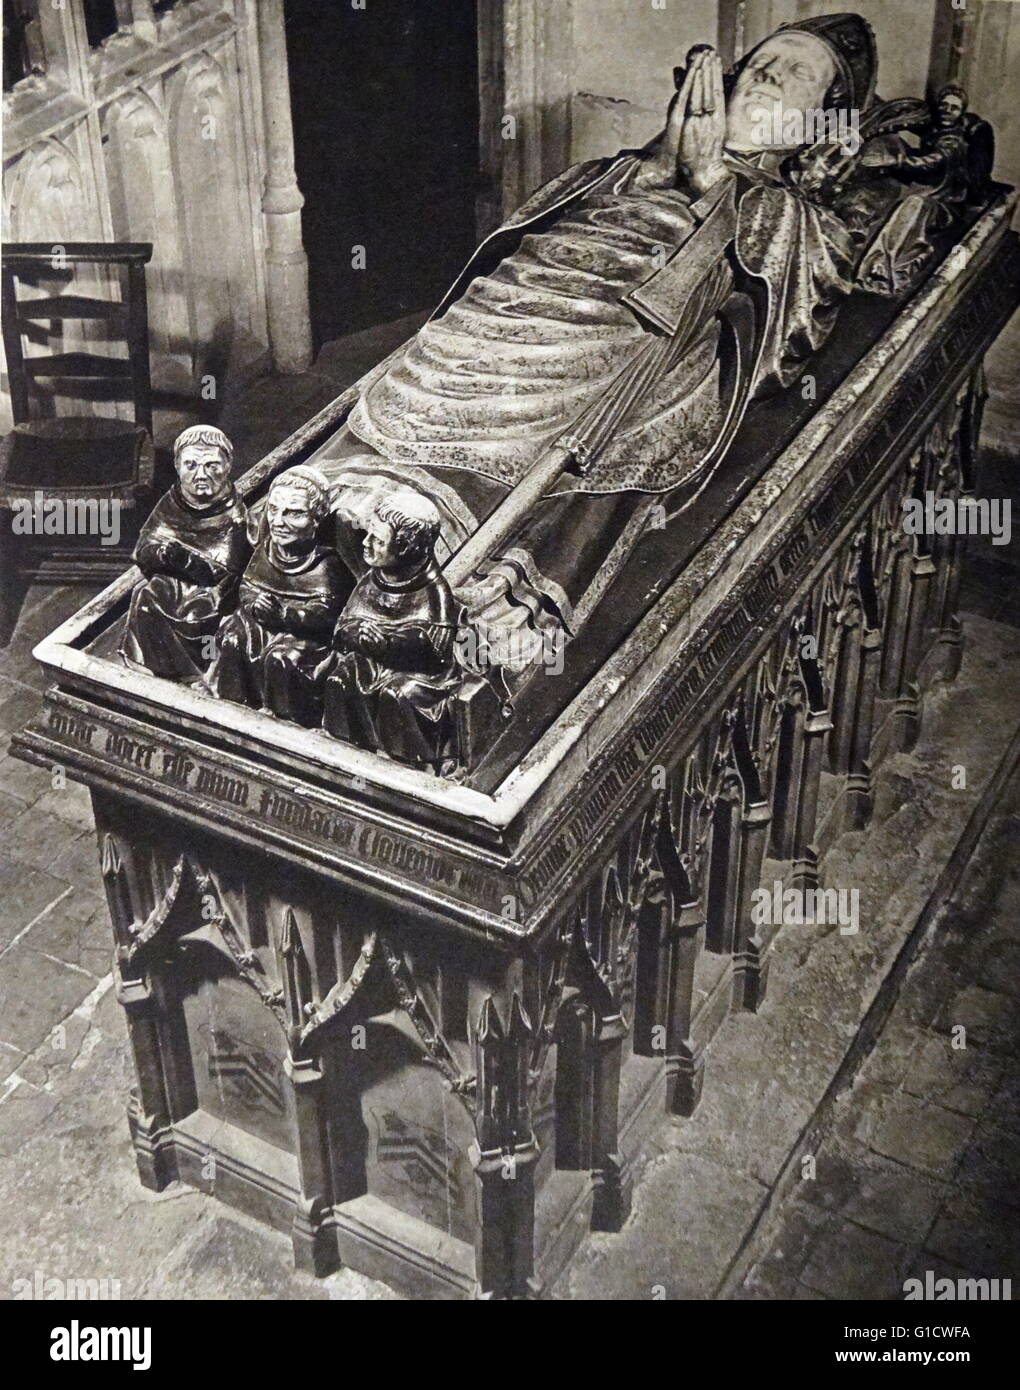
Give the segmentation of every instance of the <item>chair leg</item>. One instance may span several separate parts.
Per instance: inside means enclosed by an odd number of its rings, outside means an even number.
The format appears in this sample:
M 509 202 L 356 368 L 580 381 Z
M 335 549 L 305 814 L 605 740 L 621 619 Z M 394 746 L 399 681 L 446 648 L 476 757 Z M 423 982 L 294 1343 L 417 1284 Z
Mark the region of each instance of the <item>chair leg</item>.
M 12 513 L 3 510 L 0 514 L 0 648 L 6 647 L 13 636 L 29 585 L 28 577 L 20 570 L 17 562 L 18 542 L 12 531 Z

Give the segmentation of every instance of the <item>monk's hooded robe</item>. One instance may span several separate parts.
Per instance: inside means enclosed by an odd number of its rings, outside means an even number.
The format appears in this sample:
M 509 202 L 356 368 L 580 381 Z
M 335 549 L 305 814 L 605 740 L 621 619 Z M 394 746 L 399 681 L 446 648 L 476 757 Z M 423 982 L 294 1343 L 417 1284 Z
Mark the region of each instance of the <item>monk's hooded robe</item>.
M 209 684 L 216 696 L 246 704 L 308 727 L 318 726 L 322 716 L 322 692 L 331 659 L 331 638 L 334 625 L 353 587 L 352 577 L 333 549 L 315 544 L 294 555 L 281 551 L 267 532 L 255 550 L 240 583 L 237 611 L 225 619 L 218 632 L 219 652 L 209 674 Z
M 121 652 L 126 665 L 197 686 L 210 662 L 207 653 L 208 639 L 215 635 L 222 615 L 233 607 L 240 578 L 252 550 L 247 537 L 247 511 L 232 487 L 227 497 L 203 508 L 188 504 L 176 483 L 159 501 L 142 528 L 133 556 L 145 578 L 133 594 Z

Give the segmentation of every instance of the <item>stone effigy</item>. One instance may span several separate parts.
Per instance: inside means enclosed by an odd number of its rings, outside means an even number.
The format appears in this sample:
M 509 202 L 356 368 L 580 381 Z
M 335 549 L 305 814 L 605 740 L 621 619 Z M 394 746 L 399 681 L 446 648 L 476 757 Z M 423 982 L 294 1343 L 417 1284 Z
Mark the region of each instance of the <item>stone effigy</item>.
M 956 672 L 963 638 L 956 610 L 965 538 L 907 531 L 904 506 L 929 495 L 956 505 L 970 496 L 984 389 L 980 358 L 1020 300 L 1020 262 L 1009 190 L 979 181 L 981 132 L 962 202 L 956 163 L 917 102 L 874 104 L 875 54 L 868 28 L 855 16 L 831 16 L 781 30 L 726 76 L 711 49 L 690 54 L 663 135 L 642 150 L 566 172 L 484 245 L 429 326 L 237 482 L 255 517 L 267 495 L 305 514 L 261 540 L 221 630 L 209 691 L 124 665 L 118 654 L 140 574 L 131 572 L 38 647 L 51 681 L 41 714 L 11 747 L 90 784 L 137 1079 L 128 1114 L 142 1182 L 158 1189 L 179 1178 L 213 1193 L 292 1235 L 296 1262 L 320 1275 L 344 1262 L 427 1297 L 533 1298 L 555 1281 L 587 1229 L 616 1231 L 628 1217 L 631 1162 L 660 1110 L 686 1117 L 699 1103 L 708 1041 L 729 1009 L 757 1009 L 765 995 L 772 932 L 749 907 L 767 858 L 770 884 L 816 887 L 823 853 L 842 827 L 867 827 L 875 766 L 916 739 L 925 687 Z M 858 153 L 809 143 L 738 149 L 764 99 L 766 118 L 820 99 L 862 108 Z M 918 188 L 884 161 L 897 145 L 941 157 L 953 215 L 925 220 L 923 254 L 893 220 Z M 282 595 L 279 613 L 311 606 L 287 569 L 325 567 L 314 622 L 286 625 L 257 591 Z M 870 248 L 886 295 L 855 293 Z M 265 654 L 279 642 L 280 685 L 265 681 Z M 814 391 L 780 390 L 809 364 Z
M 571 169 L 540 191 L 481 248 L 428 324 L 360 392 L 343 428 L 313 460 L 329 488 L 341 552 L 362 564 L 358 540 L 394 489 L 436 518 L 435 548 L 446 565 L 443 628 L 454 628 L 454 610 L 501 696 L 455 720 L 453 698 L 471 670 L 420 647 L 424 682 L 407 683 L 409 652 L 387 664 L 378 632 L 361 644 L 355 626 L 340 624 L 329 685 L 330 733 L 413 764 L 451 771 L 468 765 L 458 741 L 468 722 L 474 745 L 489 743 L 514 695 L 577 636 L 650 528 L 687 512 L 723 461 L 752 402 L 793 383 L 825 345 L 842 304 L 858 285 L 891 297 L 905 292 L 933 260 L 939 233 L 959 233 L 968 208 L 988 195 L 992 145 L 988 125 L 967 112 L 964 90 L 947 87 L 934 102 L 874 100 L 877 58 L 871 30 L 857 15 L 834 15 L 785 26 L 750 52 L 729 76 L 708 44 L 692 48 L 661 134 L 643 149 Z M 314 643 L 291 692 L 277 695 L 262 666 L 276 669 L 295 634 L 263 656 L 264 624 L 247 606 L 223 626 L 224 651 L 212 676 L 216 692 L 312 727 L 321 721 L 325 652 Z M 274 601 L 263 585 L 257 601 L 267 615 Z M 370 575 L 356 602 L 377 585 Z M 252 564 L 265 571 L 264 547 Z

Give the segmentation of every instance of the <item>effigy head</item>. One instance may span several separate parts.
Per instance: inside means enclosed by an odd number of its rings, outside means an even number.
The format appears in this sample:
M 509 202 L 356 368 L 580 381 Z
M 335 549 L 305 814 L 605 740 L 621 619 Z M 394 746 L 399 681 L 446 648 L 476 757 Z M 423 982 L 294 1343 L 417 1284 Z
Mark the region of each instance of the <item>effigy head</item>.
M 231 475 L 233 449 L 229 438 L 216 427 L 201 424 L 187 428 L 177 436 L 173 449 L 173 460 L 180 492 L 186 502 L 193 507 L 200 508 L 210 507 L 228 496 L 232 488 Z
M 305 465 L 297 465 L 286 471 L 274 480 L 267 499 L 265 512 L 267 531 L 277 546 L 290 547 L 312 543 L 329 509 L 329 490 L 325 478 L 314 469 Z
M 766 143 L 762 130 L 770 132 L 769 147 L 793 148 L 811 141 L 811 132 L 802 119 L 809 113 L 840 112 L 853 124 L 874 98 L 877 58 L 873 32 L 865 20 L 853 13 L 813 17 L 780 28 L 749 52 L 735 68 L 727 104 L 727 144 L 738 149 L 762 148 Z
M 383 496 L 375 505 L 366 530 L 363 551 L 366 562 L 373 568 L 389 568 L 417 564 L 432 554 L 440 529 L 440 515 L 433 502 L 420 493 L 405 488 L 394 490 Z

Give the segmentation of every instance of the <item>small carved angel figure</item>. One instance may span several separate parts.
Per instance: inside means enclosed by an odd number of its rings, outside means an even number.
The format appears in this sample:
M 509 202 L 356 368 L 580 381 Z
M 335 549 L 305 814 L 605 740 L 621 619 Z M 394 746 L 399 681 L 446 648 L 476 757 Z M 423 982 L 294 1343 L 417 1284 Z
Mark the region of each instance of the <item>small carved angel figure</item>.
M 459 612 L 453 594 L 439 570 L 433 550 L 440 530 L 440 517 L 432 501 L 409 489 L 395 489 L 376 505 L 363 540 L 363 555 L 369 567 L 355 588 L 336 627 L 335 644 L 339 652 L 326 685 L 324 726 L 330 734 L 404 762 L 441 771 L 450 756 L 453 735 L 451 703 L 463 680 L 463 671 L 456 661 L 455 646 Z
M 263 536 L 241 580 L 238 611 L 222 622 L 218 639 L 219 651 L 209 679 L 214 693 L 309 727 L 318 726 L 322 717 L 322 691 L 333 626 L 353 586 L 353 577 L 334 550 L 318 543 L 318 531 L 328 511 L 328 489 L 323 478 L 311 467 L 295 466 L 274 480 L 266 504 Z
M 247 513 L 231 482 L 232 445 L 226 435 L 212 426 L 197 425 L 183 431 L 175 441 L 173 457 L 178 481 L 159 501 L 141 530 L 133 557 L 145 577 L 132 596 L 121 655 L 127 665 L 200 688 L 212 655 L 210 642 L 223 616 L 234 604 L 240 577 L 251 552 L 246 533 Z

